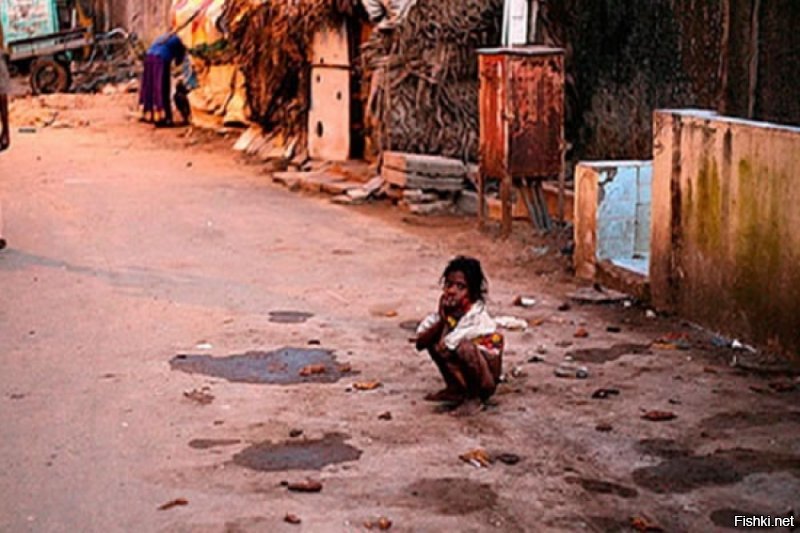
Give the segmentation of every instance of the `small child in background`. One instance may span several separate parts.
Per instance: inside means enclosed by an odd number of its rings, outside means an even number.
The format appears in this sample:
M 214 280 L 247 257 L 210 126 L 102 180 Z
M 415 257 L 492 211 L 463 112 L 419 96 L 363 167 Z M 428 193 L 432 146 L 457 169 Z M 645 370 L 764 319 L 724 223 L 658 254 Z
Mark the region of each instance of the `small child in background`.
M 417 329 L 416 350 L 427 350 L 443 377 L 445 388 L 424 398 L 429 401 L 455 403 L 460 405 L 455 414 L 468 415 L 480 410 L 481 404 L 494 394 L 502 371 L 503 336 L 498 333 L 496 324 L 485 308 L 484 300 L 487 289 L 487 283 L 479 261 L 471 257 L 458 256 L 448 264 L 442 276 L 443 292 L 439 300 L 438 311 L 425 318 Z
M 184 125 L 190 125 L 191 117 L 191 108 L 188 97 L 189 90 L 183 81 L 178 81 L 173 98 L 176 109 L 179 111 Z

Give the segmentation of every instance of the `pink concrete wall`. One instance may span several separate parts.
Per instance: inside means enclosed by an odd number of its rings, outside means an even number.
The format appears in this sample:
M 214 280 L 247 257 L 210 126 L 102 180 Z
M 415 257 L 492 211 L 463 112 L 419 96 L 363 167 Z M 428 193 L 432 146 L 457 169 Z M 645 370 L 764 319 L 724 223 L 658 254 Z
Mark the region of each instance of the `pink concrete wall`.
M 705 111 L 656 111 L 654 122 L 654 162 L 651 247 L 651 288 L 654 304 L 659 308 L 677 311 L 693 320 L 734 337 L 769 346 L 790 357 L 797 358 L 800 351 L 800 129 L 728 118 Z

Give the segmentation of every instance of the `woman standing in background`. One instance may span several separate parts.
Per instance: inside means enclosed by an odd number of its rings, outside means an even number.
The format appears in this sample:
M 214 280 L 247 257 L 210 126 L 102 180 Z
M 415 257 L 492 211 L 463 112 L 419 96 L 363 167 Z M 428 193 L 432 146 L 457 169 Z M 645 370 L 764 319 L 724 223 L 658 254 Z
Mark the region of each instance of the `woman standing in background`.
M 140 88 L 139 102 L 142 113 L 141 121 L 154 122 L 157 127 L 166 127 L 174 125 L 171 104 L 171 66 L 173 61 L 177 65 L 183 62 L 187 51 L 180 39 L 175 33 L 170 33 L 156 39 L 155 43 L 148 49 L 144 62 L 144 68 Z

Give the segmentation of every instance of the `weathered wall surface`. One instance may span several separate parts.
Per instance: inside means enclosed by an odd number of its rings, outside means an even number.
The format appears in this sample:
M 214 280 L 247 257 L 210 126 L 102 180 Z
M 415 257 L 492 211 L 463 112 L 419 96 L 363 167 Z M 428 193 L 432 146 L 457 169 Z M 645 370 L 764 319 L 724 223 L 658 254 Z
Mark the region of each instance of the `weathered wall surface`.
M 136 32 L 143 41 L 147 44 L 169 29 L 169 15 L 171 4 L 171 0 L 111 0 L 111 27 L 121 26 L 129 31 Z
M 678 112 L 656 112 L 654 123 L 655 135 L 651 247 L 651 292 L 656 307 L 677 311 L 690 318 L 735 337 L 769 345 L 796 359 L 800 353 L 800 208 L 800 129 L 721 117 L 710 112 L 686 111 Z
M 635 257 L 642 257 L 641 267 L 645 267 L 650 248 L 650 227 L 652 164 L 648 161 L 603 161 L 599 162 L 582 162 L 577 165 L 576 172 L 574 228 L 575 250 L 573 258 L 577 277 L 594 280 L 598 261 L 609 260 L 616 264 L 630 268 Z M 645 269 L 642 275 L 648 275 Z
M 568 156 L 570 160 L 622 159 L 648 159 L 652 148 L 652 113 L 654 109 L 687 107 L 713 109 L 730 115 L 800 125 L 800 100 L 793 85 L 800 63 L 800 4 L 795 0 L 775 0 L 755 2 L 751 0 L 652 0 L 645 9 L 636 0 L 605 0 L 601 2 L 587 2 L 579 0 L 542 1 L 541 38 L 547 43 L 567 48 L 566 138 L 574 147 Z

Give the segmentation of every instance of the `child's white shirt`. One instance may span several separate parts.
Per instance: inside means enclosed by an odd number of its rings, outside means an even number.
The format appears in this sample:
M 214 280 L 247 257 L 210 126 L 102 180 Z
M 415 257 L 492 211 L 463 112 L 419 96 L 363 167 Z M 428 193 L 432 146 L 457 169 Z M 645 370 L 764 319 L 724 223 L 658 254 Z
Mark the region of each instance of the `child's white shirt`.
M 466 314 L 459 320 L 454 329 L 445 336 L 444 340 L 446 347 L 450 350 L 455 350 L 463 340 L 471 340 L 486 335 L 496 333 L 497 327 L 495 320 L 489 314 L 484 303 L 479 301 L 474 303 Z M 438 313 L 432 313 L 425 318 L 420 324 L 417 329 L 417 335 L 433 326 L 439 319 Z

